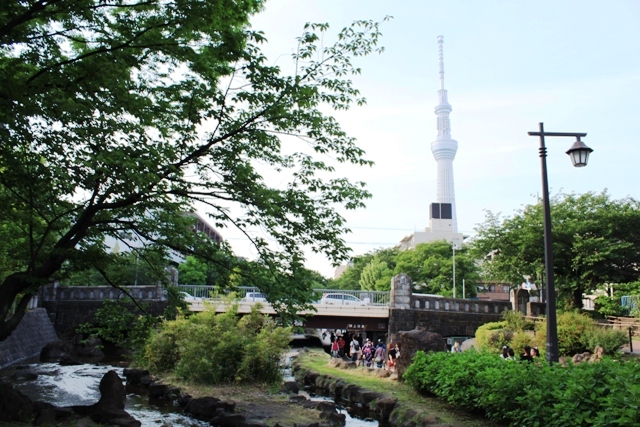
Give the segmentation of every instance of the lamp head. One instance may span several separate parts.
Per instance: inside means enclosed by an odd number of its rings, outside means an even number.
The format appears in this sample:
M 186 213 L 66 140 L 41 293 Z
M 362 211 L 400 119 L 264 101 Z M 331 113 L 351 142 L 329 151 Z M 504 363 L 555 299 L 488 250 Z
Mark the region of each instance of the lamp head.
M 571 147 L 566 153 L 570 156 L 572 162 L 575 167 L 583 167 L 587 165 L 589 155 L 593 150 L 582 142 L 578 136 L 577 139 Z

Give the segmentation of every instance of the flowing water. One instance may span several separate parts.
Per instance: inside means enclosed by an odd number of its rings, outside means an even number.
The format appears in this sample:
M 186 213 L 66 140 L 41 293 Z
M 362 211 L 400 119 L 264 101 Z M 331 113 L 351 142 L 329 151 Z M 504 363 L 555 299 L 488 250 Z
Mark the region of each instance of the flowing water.
M 337 402 L 331 397 L 318 395 L 302 390 L 298 393 L 304 396 L 308 399 L 314 401 L 328 401 L 336 403 L 336 408 L 338 412 L 346 416 L 345 427 L 378 427 L 378 421 L 371 419 L 363 419 L 354 414 L 350 414 L 347 408 L 342 405 L 342 402 Z M 283 381 L 296 381 L 292 374 L 291 367 L 292 359 L 297 355 L 300 350 L 299 348 L 293 348 L 285 355 L 283 363 Z
M 101 379 L 110 370 L 114 370 L 124 379 L 123 367 L 103 364 L 88 364 L 65 366 L 53 363 L 36 363 L 6 368 L 0 372 L 0 377 L 13 384 L 14 387 L 35 401 L 44 401 L 61 407 L 76 405 L 92 405 L 100 399 L 99 384 Z M 147 397 L 133 394 L 128 394 L 126 401 L 125 410 L 142 423 L 142 427 L 157 427 L 165 423 L 178 427 L 204 427 L 210 424 L 183 415 L 180 407 L 169 406 L 157 407 L 149 404 Z M 346 427 L 378 427 L 378 421 L 362 420 L 351 416 L 344 407 L 339 406 L 338 411 L 346 415 Z M 285 363 L 283 372 L 285 381 L 293 381 L 290 366 L 291 358 L 297 354 L 300 349 L 293 349 L 284 357 Z M 327 397 L 310 395 L 305 392 L 300 392 L 306 397 L 316 401 L 333 399 Z M 24 379 L 29 372 L 37 375 L 36 379 Z
M 36 363 L 38 364 L 23 365 L 13 368 L 8 368 L 0 372 L 0 376 L 12 383 L 15 387 L 33 400 L 44 401 L 58 406 L 89 405 L 96 403 L 100 399 L 99 384 L 104 374 L 110 370 L 114 370 L 123 378 L 123 368 L 118 366 L 85 364 L 72 366 L 63 366 L 51 363 Z M 171 406 L 161 407 L 149 406 L 147 398 L 130 393 L 127 397 L 125 410 L 142 423 L 143 427 L 158 426 L 167 422 L 177 427 L 182 426 L 207 426 L 210 424 L 187 417 L 181 413 L 181 408 L 175 408 Z M 35 380 L 24 380 L 18 379 L 27 372 L 39 375 Z

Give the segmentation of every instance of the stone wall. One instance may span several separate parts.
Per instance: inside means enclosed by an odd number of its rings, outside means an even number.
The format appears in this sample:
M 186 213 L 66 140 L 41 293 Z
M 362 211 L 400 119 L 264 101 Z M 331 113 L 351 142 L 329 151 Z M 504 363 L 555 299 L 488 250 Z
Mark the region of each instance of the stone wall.
M 61 335 L 71 330 L 75 330 L 80 324 L 93 322 L 96 311 L 103 306 L 103 301 L 42 301 L 41 304 L 47 310 L 56 332 Z M 145 302 L 145 304 L 153 315 L 158 316 L 162 315 L 164 309 L 168 303 L 167 301 L 156 301 L 154 302 Z M 131 305 L 132 310 L 134 305 Z
M 110 286 L 61 286 L 56 282 L 41 289 L 41 301 L 101 301 L 107 299 L 112 299 L 129 298 L 124 292 Z M 165 299 L 163 287 L 159 286 L 127 286 L 128 293 L 138 301 L 156 301 Z
M 406 274 L 402 273 L 393 277 L 391 281 L 391 292 L 389 310 L 388 335 L 390 339 L 394 339 L 399 331 L 409 331 L 416 328 L 431 332 L 436 332 L 444 337 L 459 336 L 475 336 L 475 330 L 484 323 L 501 321 L 503 311 L 512 309 L 512 303 L 508 301 L 489 301 L 442 297 L 438 295 L 422 294 L 412 294 L 411 279 Z
M 41 308 L 37 308 L 26 312 L 22 320 L 14 332 L 5 340 L 0 343 L 0 369 L 8 366 L 39 355 L 41 350 L 45 345 L 58 339 L 57 335 L 45 309 Z
M 98 309 L 102 307 L 103 300 L 123 300 L 131 310 L 135 309 L 128 296 L 121 290 L 108 286 L 61 286 L 56 282 L 41 289 L 40 296 L 40 303 L 47 311 L 57 333 L 61 335 L 67 331 L 74 330 L 83 323 L 91 323 Z M 150 312 L 155 316 L 161 316 L 167 304 L 162 286 L 128 286 L 127 290 L 129 294 L 149 308 Z
M 409 331 L 416 328 L 431 332 L 436 332 L 444 337 L 457 336 L 475 336 L 475 332 L 478 327 L 489 322 L 496 322 L 502 320 L 501 314 L 490 313 L 446 312 L 429 311 L 416 309 L 410 309 L 408 310 L 390 310 L 389 325 L 389 333 L 391 339 L 395 338 L 395 334 L 400 331 Z

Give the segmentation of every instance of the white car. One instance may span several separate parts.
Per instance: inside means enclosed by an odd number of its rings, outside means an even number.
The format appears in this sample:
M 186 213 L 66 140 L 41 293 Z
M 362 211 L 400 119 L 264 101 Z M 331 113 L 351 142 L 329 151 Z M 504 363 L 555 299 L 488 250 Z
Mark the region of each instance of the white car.
M 201 301 L 202 299 L 203 298 L 197 297 L 195 297 L 190 294 L 186 292 L 180 292 L 181 295 L 184 301 L 188 302 Z
M 320 304 L 335 305 L 345 305 L 364 306 L 368 303 L 353 295 L 342 293 L 327 293 L 323 295 L 320 301 Z
M 265 294 L 258 292 L 247 292 L 245 296 L 242 300 L 248 302 L 258 302 L 267 303 L 267 298 Z

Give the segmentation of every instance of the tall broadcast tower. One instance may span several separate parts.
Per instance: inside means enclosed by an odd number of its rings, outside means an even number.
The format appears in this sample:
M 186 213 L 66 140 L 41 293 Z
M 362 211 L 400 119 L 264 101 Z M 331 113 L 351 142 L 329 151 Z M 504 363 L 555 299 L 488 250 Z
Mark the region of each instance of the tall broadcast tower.
M 438 36 L 440 89 L 438 92 L 439 103 L 435 108 L 435 113 L 437 116 L 437 126 L 438 134 L 436 140 L 431 143 L 431 149 L 434 157 L 437 163 L 437 202 L 451 205 L 451 223 L 453 232 L 457 234 L 457 223 L 455 199 L 453 167 L 453 163 L 458 147 L 458 142 L 451 138 L 450 123 L 449 116 L 452 110 L 451 106 L 448 102 L 448 97 L 444 85 L 443 36 Z

